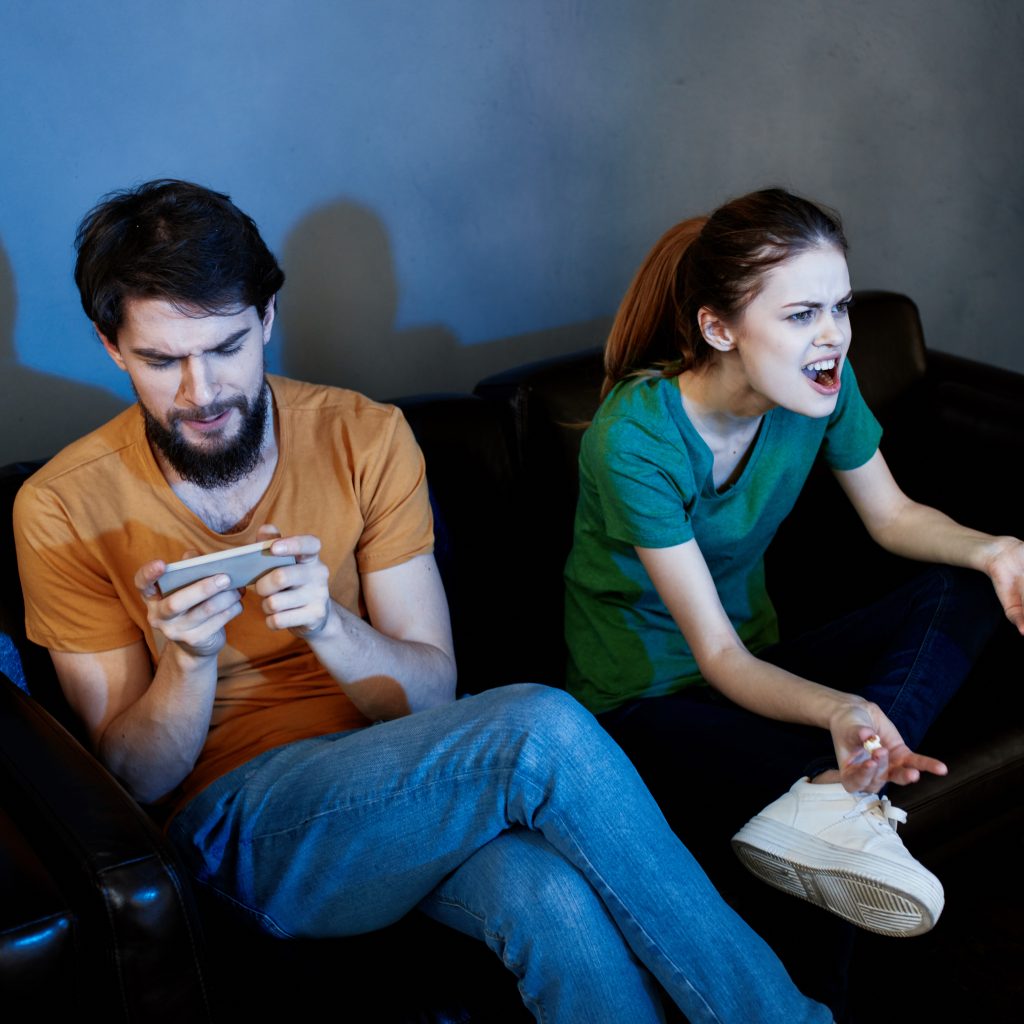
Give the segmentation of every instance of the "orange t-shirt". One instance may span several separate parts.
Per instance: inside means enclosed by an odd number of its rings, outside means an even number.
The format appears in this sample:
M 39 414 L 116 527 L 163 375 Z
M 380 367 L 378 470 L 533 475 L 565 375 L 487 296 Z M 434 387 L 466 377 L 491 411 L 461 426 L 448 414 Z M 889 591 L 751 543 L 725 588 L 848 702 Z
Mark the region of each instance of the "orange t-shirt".
M 147 624 L 145 605 L 132 581 L 139 566 L 152 559 L 177 560 L 190 548 L 204 553 L 256 542 L 259 525 L 273 522 L 285 535 L 312 534 L 322 540 L 321 559 L 331 570 L 330 591 L 334 601 L 365 619 L 359 574 L 388 568 L 433 549 L 432 521 L 422 455 L 400 411 L 353 392 L 269 376 L 279 430 L 279 459 L 273 478 L 244 529 L 226 535 L 213 532 L 177 498 L 162 475 L 146 440 L 140 410 L 134 406 L 61 452 L 22 486 L 15 505 L 15 528 L 29 639 L 52 650 L 99 653 L 144 640 L 155 665 L 165 639 Z M 267 630 L 257 596 L 250 587 L 243 599 L 243 613 L 226 626 L 227 641 L 219 656 L 216 697 L 206 744 L 192 772 L 168 799 L 174 811 L 212 781 L 265 750 L 299 739 L 368 725 L 304 643 L 288 632 Z

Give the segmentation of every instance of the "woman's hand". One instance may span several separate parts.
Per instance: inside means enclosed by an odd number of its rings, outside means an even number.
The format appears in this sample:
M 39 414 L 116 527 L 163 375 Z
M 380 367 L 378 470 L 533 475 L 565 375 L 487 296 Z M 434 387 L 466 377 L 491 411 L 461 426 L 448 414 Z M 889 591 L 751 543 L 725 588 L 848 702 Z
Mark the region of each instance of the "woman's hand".
M 864 701 L 852 701 L 835 712 L 830 722 L 830 730 L 835 747 L 841 783 L 850 792 L 877 792 L 887 781 L 902 785 L 918 781 L 923 770 L 941 776 L 948 773 L 946 765 L 936 759 L 915 753 L 909 749 L 896 728 L 876 704 Z M 864 743 L 876 737 L 880 744 L 876 750 L 867 750 Z
M 1014 537 L 998 537 L 991 544 L 992 552 L 985 563 L 984 570 L 990 578 L 1007 617 L 1014 625 L 1020 633 L 1024 634 L 1024 543 Z

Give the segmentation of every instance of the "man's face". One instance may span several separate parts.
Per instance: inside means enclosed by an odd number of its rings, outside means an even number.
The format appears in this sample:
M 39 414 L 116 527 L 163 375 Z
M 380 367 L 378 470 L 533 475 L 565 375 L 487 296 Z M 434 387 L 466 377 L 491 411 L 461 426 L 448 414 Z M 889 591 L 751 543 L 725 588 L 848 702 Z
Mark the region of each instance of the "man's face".
M 271 303 L 262 322 L 253 306 L 231 315 L 189 316 L 162 298 L 129 300 L 116 345 L 102 338 L 109 355 L 129 376 L 143 412 L 148 440 L 181 478 L 208 489 L 237 482 L 255 469 L 263 449 L 269 406 L 269 389 L 265 386 L 263 349 L 270 337 L 274 314 Z

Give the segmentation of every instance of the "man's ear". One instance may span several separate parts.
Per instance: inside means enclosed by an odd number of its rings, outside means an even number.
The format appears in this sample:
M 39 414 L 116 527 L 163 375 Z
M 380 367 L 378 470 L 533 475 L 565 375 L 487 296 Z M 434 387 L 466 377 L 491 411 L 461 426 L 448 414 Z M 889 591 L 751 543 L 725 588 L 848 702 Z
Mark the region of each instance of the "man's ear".
M 116 344 L 100 331 L 99 327 L 94 322 L 93 326 L 99 339 L 110 357 L 121 370 L 127 372 L 127 368 L 122 356 Z
M 263 344 L 267 345 L 270 340 L 274 321 L 276 313 L 277 295 L 275 294 L 268 303 L 262 320 L 263 338 Z
M 698 313 L 698 323 L 704 340 L 715 349 L 721 352 L 733 351 L 735 345 L 734 333 L 728 324 L 717 314 L 707 307 L 702 307 Z

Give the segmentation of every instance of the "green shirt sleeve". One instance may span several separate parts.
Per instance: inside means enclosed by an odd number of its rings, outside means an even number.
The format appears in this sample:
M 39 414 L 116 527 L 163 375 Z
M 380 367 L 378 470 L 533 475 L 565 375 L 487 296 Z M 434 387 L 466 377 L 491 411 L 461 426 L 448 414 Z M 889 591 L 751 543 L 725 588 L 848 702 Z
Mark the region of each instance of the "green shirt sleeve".
M 603 521 L 604 531 L 609 538 L 633 546 L 660 548 L 680 544 L 694 537 L 690 514 L 697 492 L 691 467 L 657 423 L 649 424 L 624 416 L 609 416 L 593 426 L 584 437 L 581 468 L 584 475 L 582 486 L 593 486 Z

